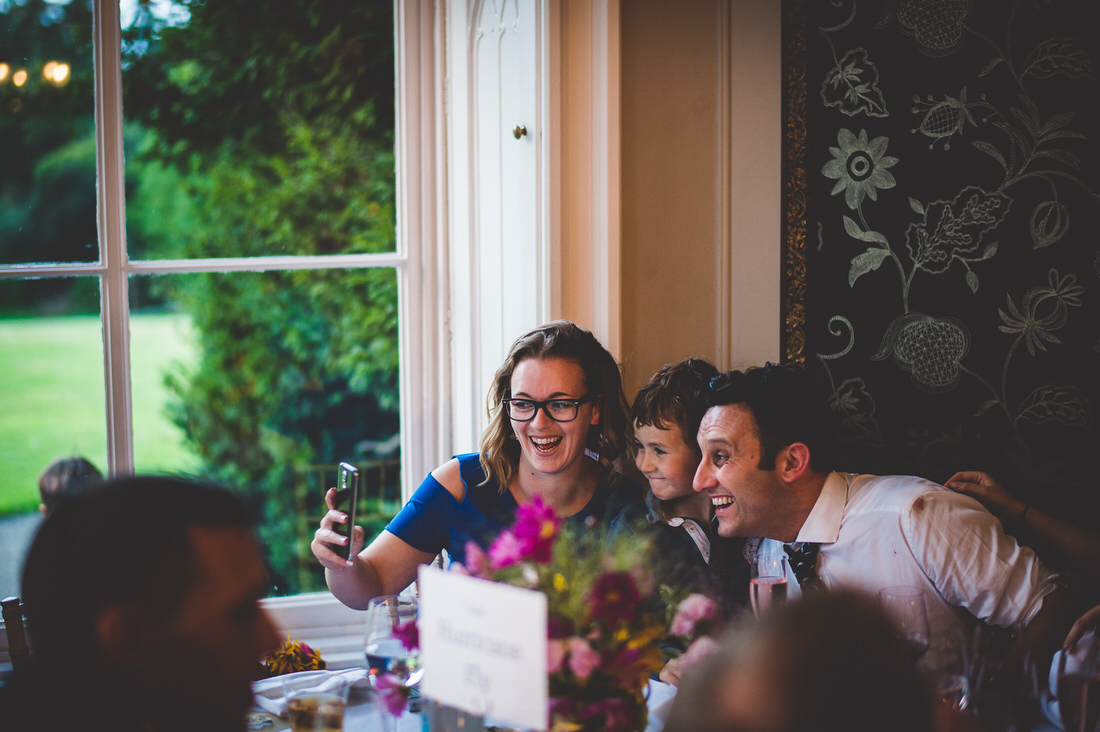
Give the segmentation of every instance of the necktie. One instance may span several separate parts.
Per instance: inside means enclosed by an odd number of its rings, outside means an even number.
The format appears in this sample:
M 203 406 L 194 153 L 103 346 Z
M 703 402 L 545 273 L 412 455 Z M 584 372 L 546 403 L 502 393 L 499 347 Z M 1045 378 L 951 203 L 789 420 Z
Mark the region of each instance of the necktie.
M 795 544 L 785 544 L 784 549 L 788 557 L 791 568 L 794 573 L 803 593 L 806 594 L 825 589 L 821 579 L 816 575 L 816 562 L 820 544 L 811 542 L 803 542 Z

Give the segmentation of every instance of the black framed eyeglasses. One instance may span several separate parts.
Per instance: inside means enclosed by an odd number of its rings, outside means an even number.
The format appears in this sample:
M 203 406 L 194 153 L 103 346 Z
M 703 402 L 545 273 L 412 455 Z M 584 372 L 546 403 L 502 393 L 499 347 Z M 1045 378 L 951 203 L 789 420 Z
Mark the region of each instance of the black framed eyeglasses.
M 594 396 L 587 394 L 579 399 L 556 399 L 545 401 L 539 401 L 521 398 L 506 398 L 502 399 L 505 411 L 509 418 L 516 421 L 524 422 L 533 420 L 537 414 L 538 410 L 542 409 L 550 419 L 559 422 L 569 422 L 575 420 L 578 414 L 580 405 L 592 401 Z

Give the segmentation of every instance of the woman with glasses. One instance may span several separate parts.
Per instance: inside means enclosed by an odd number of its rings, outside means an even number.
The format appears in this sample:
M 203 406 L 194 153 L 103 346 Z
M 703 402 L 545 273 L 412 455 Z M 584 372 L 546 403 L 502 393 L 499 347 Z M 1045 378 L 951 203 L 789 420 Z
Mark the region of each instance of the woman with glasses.
M 444 548 L 455 561 L 464 562 L 466 542 L 473 541 L 486 551 L 494 539 L 514 521 L 516 508 L 539 497 L 571 526 L 605 534 L 612 518 L 626 505 L 642 496 L 641 486 L 618 472 L 633 437 L 620 372 L 613 357 L 590 332 L 564 319 L 544 325 L 519 338 L 496 373 L 486 401 L 491 422 L 481 436 L 480 452 L 458 455 L 431 472 L 407 504 L 372 543 L 360 551 L 364 538 L 361 526 L 353 529 L 351 559 L 345 561 L 332 548 L 348 541 L 332 525 L 347 522 L 347 515 L 334 508 L 332 489 L 326 497 L 329 509 L 310 547 L 325 568 L 327 584 L 335 596 L 352 608 L 365 609 L 370 597 L 400 592 L 415 579 L 418 566 L 432 561 Z

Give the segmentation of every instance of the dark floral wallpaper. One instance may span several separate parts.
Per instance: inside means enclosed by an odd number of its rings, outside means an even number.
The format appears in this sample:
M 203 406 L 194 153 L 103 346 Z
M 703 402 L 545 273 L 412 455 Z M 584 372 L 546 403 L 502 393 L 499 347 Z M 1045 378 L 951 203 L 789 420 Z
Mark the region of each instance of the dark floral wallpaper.
M 1100 3 L 1095 0 L 810 0 L 806 6 L 807 100 L 807 271 L 806 365 L 825 381 L 844 424 L 845 470 L 916 474 L 942 481 L 961 468 L 987 470 L 1018 494 L 1066 519 L 1100 528 L 1100 441 L 1096 419 L 1100 393 Z

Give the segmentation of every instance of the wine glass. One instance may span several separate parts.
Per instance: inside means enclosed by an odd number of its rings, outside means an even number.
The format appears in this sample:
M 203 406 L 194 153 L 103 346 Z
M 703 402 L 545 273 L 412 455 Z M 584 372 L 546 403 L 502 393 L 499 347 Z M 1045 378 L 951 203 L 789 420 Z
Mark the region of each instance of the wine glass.
M 750 602 L 755 616 L 759 619 L 762 613 L 774 604 L 783 602 L 787 599 L 788 564 L 786 555 L 781 553 L 761 553 L 756 556 L 752 563 L 750 583 Z
M 1057 679 L 1059 710 L 1065 732 L 1094 732 L 1100 720 L 1100 639 L 1091 633 L 1083 637 L 1073 648 L 1059 652 Z
M 365 654 L 367 667 L 372 683 L 376 683 L 379 676 L 387 673 L 397 675 L 404 684 L 411 685 L 419 678 L 419 655 L 416 649 L 407 649 L 402 641 L 402 632 L 417 618 L 417 600 L 414 596 L 383 595 L 371 599 L 368 604 L 366 623 Z
M 916 663 L 928 649 L 930 641 L 930 631 L 923 591 L 919 587 L 909 586 L 894 586 L 879 590 L 878 597 L 884 611 L 893 622 L 895 627 L 895 635 L 901 642 L 907 657 L 911 662 Z

